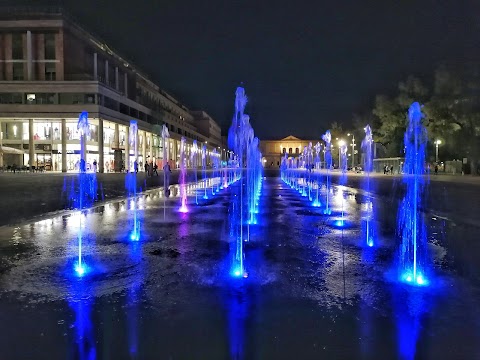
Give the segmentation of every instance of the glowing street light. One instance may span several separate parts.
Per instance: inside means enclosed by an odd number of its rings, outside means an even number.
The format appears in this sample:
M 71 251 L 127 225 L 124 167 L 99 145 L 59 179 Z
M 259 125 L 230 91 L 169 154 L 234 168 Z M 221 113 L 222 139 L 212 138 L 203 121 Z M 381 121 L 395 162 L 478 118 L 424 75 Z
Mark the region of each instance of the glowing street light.
M 440 162 L 439 161 L 439 145 L 442 143 L 441 140 L 437 139 L 435 142 L 436 150 L 436 163 Z

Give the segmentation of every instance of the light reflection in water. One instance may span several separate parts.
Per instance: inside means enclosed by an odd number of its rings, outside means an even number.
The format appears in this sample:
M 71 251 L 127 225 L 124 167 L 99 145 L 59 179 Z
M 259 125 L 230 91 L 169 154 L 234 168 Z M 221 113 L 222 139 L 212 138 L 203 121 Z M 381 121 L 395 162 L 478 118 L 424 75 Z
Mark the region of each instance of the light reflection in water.
M 74 279 L 71 281 L 77 281 L 76 285 L 74 289 L 74 294 L 73 299 L 70 303 L 70 307 L 74 310 L 75 315 L 74 330 L 74 335 L 76 346 L 76 354 L 73 358 L 81 360 L 92 360 L 97 358 L 96 351 L 93 325 L 91 319 L 92 298 L 89 296 L 87 287 L 83 280 Z

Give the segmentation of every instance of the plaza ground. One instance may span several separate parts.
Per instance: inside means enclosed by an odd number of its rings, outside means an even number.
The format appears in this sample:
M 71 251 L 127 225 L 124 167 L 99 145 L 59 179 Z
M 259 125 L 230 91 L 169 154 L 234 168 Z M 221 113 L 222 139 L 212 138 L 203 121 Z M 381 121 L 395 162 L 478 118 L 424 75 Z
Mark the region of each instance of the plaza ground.
M 432 261 L 429 287 L 415 288 L 397 283 L 392 273 L 398 248 L 395 236 L 396 213 L 395 200 L 384 195 L 374 198 L 377 233 L 374 247 L 366 246 L 362 233 L 362 207 L 366 200 L 362 190 L 333 186 L 332 216 L 324 216 L 321 208 L 313 208 L 307 200 L 276 177 L 264 179 L 257 226 L 250 226 L 250 240 L 245 245 L 245 265 L 248 278 L 232 279 L 230 265 L 233 244 L 230 238 L 230 205 L 233 194 L 229 188 L 195 206 L 193 189 L 189 194 L 189 214 L 178 213 L 179 199 L 175 194 L 164 202 L 161 191 L 154 189 L 140 195 L 136 202 L 141 226 L 141 241 L 131 243 L 129 236 L 133 222 L 132 202 L 121 198 L 90 209 L 83 220 L 83 258 L 90 271 L 82 280 L 74 276 L 73 267 L 77 257 L 79 219 L 71 213 L 63 213 L 0 228 L 0 322 L 9 335 L 0 338 L 3 359 L 63 359 L 67 358 L 138 359 L 357 359 L 417 358 L 434 359 L 479 358 L 480 352 L 478 322 L 480 318 L 480 251 L 475 232 L 451 222 L 426 216 L 430 235 L 428 250 Z M 346 228 L 335 226 L 342 209 L 345 214 Z

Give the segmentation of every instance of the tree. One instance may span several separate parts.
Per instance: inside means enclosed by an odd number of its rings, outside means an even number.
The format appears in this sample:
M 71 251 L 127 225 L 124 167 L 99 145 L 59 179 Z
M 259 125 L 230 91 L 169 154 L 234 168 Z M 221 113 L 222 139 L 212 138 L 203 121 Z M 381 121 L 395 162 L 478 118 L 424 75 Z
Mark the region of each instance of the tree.
M 377 125 L 373 127 L 375 141 L 384 145 L 388 156 L 395 157 L 403 155 L 403 139 L 407 123 L 407 111 L 412 102 L 417 101 L 421 103 L 427 99 L 428 95 L 428 90 L 419 79 L 412 76 L 408 76 L 405 82 L 400 82 L 398 86 L 399 93 L 396 97 L 392 98 L 385 95 L 378 95 L 375 100 L 375 106 L 372 112 L 378 120 Z
M 480 154 L 480 104 L 479 100 L 480 88 L 480 76 L 474 67 L 465 67 L 461 72 L 443 65 L 436 69 L 434 76 L 434 89 L 431 99 L 426 103 L 424 111 L 427 119 L 426 124 L 432 144 L 437 139 L 442 139 L 442 153 L 446 156 L 452 158 L 461 158 L 465 157 L 469 159 L 471 173 L 477 173 L 478 161 Z

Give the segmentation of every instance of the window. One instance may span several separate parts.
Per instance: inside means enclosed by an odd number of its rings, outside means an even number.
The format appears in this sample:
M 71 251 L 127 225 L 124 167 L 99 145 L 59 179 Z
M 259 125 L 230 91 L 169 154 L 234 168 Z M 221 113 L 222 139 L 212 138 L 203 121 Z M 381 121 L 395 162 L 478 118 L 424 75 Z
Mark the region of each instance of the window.
M 22 104 L 23 94 L 21 93 L 0 93 L 0 104 Z
M 56 94 L 52 93 L 37 93 L 35 94 L 26 94 L 26 104 L 55 104 L 56 102 Z
M 20 33 L 16 33 L 12 34 L 12 59 L 17 60 L 23 60 L 23 43 L 22 34 Z
M 13 63 L 13 80 L 24 80 L 24 64 L 22 63 Z
M 48 81 L 55 81 L 56 79 L 56 68 L 55 63 L 47 63 L 49 62 L 45 63 L 45 80 Z
M 289 148 L 289 154 L 292 154 L 292 148 Z
M 44 45 L 45 59 L 48 60 L 54 60 L 56 59 L 55 46 L 55 34 L 53 33 L 48 33 L 44 35 Z

